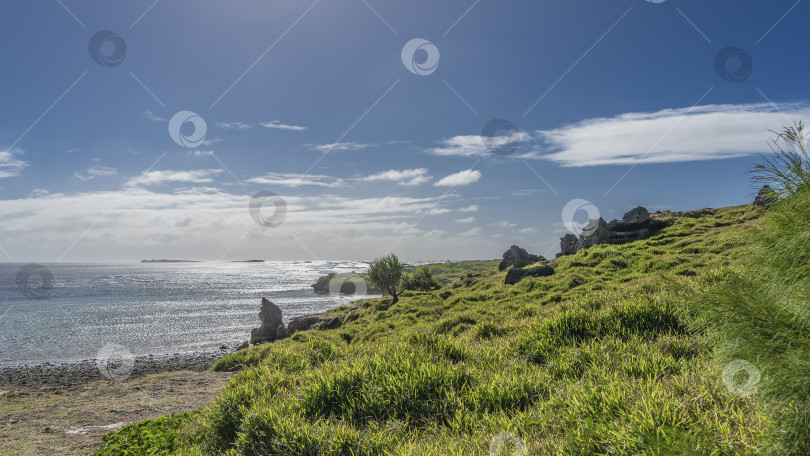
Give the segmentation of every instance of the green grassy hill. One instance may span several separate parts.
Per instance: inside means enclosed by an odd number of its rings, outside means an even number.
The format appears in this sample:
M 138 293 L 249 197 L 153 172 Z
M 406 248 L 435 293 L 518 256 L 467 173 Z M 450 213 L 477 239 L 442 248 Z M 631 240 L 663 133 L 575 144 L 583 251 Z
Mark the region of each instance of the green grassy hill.
M 556 273 L 550 277 L 528 278 L 513 286 L 505 285 L 494 261 L 469 276 L 466 270 L 450 271 L 460 279 L 434 292 L 405 292 L 394 306 L 387 297 L 336 310 L 345 323 L 337 330 L 300 332 L 288 339 L 243 350 L 220 360 L 212 369 L 238 372 L 213 404 L 197 412 L 131 425 L 106 437 L 101 454 L 141 454 L 140 450 L 160 444 L 160 452 L 180 454 L 342 454 L 485 455 L 538 454 L 561 455 L 730 455 L 759 454 L 778 431 L 774 416 L 755 395 L 738 394 L 722 377 L 724 364 L 716 355 L 719 342 L 711 331 L 693 323 L 695 291 L 706 288 L 740 265 L 748 254 L 753 230 L 763 223 L 763 209 L 746 206 L 652 215 L 670 225 L 652 238 L 622 245 L 600 245 L 551 261 Z

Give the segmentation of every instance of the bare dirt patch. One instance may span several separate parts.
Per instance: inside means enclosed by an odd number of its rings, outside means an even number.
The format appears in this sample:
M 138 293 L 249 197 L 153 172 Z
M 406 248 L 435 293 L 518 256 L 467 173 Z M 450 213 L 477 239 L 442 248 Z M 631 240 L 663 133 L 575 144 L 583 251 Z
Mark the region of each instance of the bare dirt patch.
M 0 455 L 60 455 L 89 454 L 99 445 L 101 436 L 126 424 L 169 414 L 194 410 L 210 403 L 221 390 L 231 373 L 176 371 L 149 375 L 127 381 L 100 381 L 68 387 L 45 387 L 38 389 L 7 392 L 0 394 Z

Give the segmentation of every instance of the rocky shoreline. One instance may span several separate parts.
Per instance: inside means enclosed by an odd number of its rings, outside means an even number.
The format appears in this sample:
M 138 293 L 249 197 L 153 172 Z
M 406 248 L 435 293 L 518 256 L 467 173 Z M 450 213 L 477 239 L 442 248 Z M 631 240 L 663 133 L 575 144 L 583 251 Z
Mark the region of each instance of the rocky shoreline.
M 0 391 L 9 391 L 26 390 L 47 387 L 64 387 L 78 385 L 101 380 L 111 380 L 104 376 L 96 359 L 87 359 L 79 361 L 59 361 L 36 363 L 0 365 Z M 131 369 L 120 370 L 116 372 L 127 374 L 125 379 L 132 379 L 158 373 L 186 370 L 195 371 L 204 371 L 225 354 L 233 353 L 237 347 L 223 347 L 218 349 L 197 351 L 184 353 L 152 354 L 134 357 Z

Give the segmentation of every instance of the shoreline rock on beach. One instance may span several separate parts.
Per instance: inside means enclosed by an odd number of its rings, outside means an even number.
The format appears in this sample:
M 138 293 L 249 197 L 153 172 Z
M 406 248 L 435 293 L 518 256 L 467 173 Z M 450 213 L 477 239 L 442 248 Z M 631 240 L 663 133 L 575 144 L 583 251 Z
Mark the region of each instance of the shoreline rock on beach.
M 280 308 L 268 299 L 262 298 L 259 316 L 261 323 L 260 327 L 251 329 L 250 341 L 250 345 L 277 340 L 288 336 L 289 332 L 282 321 L 282 312 Z

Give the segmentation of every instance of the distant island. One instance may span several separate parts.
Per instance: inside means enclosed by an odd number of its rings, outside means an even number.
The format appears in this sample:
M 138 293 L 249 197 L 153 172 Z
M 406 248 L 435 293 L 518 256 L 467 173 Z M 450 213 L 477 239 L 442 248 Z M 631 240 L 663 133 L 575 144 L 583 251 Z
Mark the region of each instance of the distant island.
M 191 260 L 184 260 L 162 259 L 151 259 L 147 260 L 145 259 L 140 262 L 141 263 L 190 263 L 199 262 L 201 261 Z
M 261 263 L 265 262 L 265 260 L 261 260 L 254 259 L 250 260 L 235 260 L 231 262 L 240 263 Z

